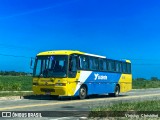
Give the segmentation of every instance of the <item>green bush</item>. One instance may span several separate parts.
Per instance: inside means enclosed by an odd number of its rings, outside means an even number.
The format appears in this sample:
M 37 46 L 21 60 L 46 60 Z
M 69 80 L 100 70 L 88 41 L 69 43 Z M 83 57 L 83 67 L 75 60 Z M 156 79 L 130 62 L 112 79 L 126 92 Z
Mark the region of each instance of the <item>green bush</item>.
M 160 88 L 160 80 L 156 81 L 146 80 L 141 81 L 143 80 L 133 80 L 133 89 L 142 89 L 155 88 Z
M 3 91 L 1 90 L 6 91 L 21 91 L 19 90 L 24 91 L 31 91 L 32 89 L 32 77 L 30 76 L 0 76 L 0 90 Z
M 0 91 L 3 91 L 4 90 L 4 86 L 1 82 L 0 84 Z
M 14 83 L 11 87 L 12 90 L 15 91 L 20 91 L 22 86 L 22 84 L 18 83 Z

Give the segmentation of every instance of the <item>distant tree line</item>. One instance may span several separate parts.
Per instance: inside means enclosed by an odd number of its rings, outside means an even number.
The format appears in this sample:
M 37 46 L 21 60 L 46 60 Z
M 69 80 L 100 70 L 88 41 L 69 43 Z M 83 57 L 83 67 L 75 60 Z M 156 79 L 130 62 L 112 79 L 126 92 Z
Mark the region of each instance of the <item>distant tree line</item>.
M 157 77 L 152 77 L 148 80 L 155 81 L 160 81 L 160 79 Z M 147 80 L 149 79 L 141 78 L 135 78 L 137 79 L 132 79 L 135 80 L 142 81 Z
M 10 76 L 8 75 L 13 76 L 27 76 L 32 74 L 23 72 L 10 71 L 0 71 L 0 75 L 3 76 Z

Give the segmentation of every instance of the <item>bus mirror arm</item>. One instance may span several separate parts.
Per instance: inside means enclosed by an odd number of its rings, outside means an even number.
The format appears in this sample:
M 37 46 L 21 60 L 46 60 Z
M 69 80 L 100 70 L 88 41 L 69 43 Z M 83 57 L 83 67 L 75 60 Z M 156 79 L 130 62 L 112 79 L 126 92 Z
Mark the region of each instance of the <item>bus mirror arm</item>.
M 75 82 L 79 83 L 81 82 L 77 80 Z
M 31 57 L 30 65 L 30 69 L 33 69 L 33 59 Z

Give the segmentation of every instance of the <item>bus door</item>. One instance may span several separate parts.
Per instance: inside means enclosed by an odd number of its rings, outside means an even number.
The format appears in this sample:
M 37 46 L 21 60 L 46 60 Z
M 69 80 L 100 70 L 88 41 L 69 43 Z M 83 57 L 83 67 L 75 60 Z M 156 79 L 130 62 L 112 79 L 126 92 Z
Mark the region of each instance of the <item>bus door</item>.
M 69 78 L 75 78 L 77 74 L 77 55 L 71 55 L 69 59 L 69 73 L 68 71 L 69 75 Z
M 71 55 L 69 58 L 69 63 L 68 78 L 69 86 L 68 87 L 69 89 L 68 90 L 71 95 L 74 95 L 74 93 L 76 89 L 78 83 L 79 75 L 80 77 L 80 72 L 77 71 L 77 66 L 78 66 L 77 62 L 78 64 L 77 60 L 78 62 L 78 56 L 76 55 Z

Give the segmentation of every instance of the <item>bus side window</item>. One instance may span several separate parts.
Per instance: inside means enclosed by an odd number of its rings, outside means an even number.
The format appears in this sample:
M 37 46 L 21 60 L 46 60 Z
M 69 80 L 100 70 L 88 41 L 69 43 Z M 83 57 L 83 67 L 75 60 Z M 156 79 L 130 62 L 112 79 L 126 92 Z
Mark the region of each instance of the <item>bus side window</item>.
M 93 59 L 91 56 L 89 59 L 89 68 L 90 70 L 94 70 L 94 66 Z
M 108 71 L 111 71 L 111 61 L 109 60 L 107 60 Z
M 89 69 L 92 70 L 98 70 L 98 66 L 99 62 L 98 64 L 98 58 L 92 57 L 90 57 L 89 60 Z
M 42 61 L 41 60 L 37 60 L 37 64 L 36 65 L 37 69 L 33 72 L 35 72 L 35 75 L 39 75 L 42 74 Z
M 128 74 L 131 74 L 131 64 L 129 63 L 127 63 L 127 70 Z
M 99 70 L 99 63 L 98 58 L 94 58 L 94 64 L 95 70 Z
M 88 70 L 89 65 L 88 64 L 88 57 L 86 56 L 81 56 L 79 57 L 80 67 L 79 65 L 80 69 L 87 70 Z
M 99 70 L 102 71 L 103 71 L 103 59 L 99 59 Z
M 104 59 L 99 59 L 99 67 L 100 71 L 106 71 L 107 69 L 107 61 Z
M 119 62 L 115 61 L 117 62 L 115 62 L 116 72 L 120 72 L 120 66 Z
M 119 63 L 120 67 L 119 65 L 120 68 L 119 69 L 120 71 L 118 72 L 122 73 L 122 63 L 120 61 Z
M 127 63 L 124 62 L 122 63 L 123 73 L 127 73 Z
M 71 78 L 75 78 L 77 73 L 77 56 L 71 55 L 69 61 L 69 75 L 67 75 Z
M 110 70 L 111 72 L 115 72 L 115 61 L 111 60 L 110 60 L 110 68 L 111 66 Z
M 70 62 L 70 71 L 74 71 L 73 72 L 77 71 L 77 62 L 76 57 L 72 56 L 71 55 Z

